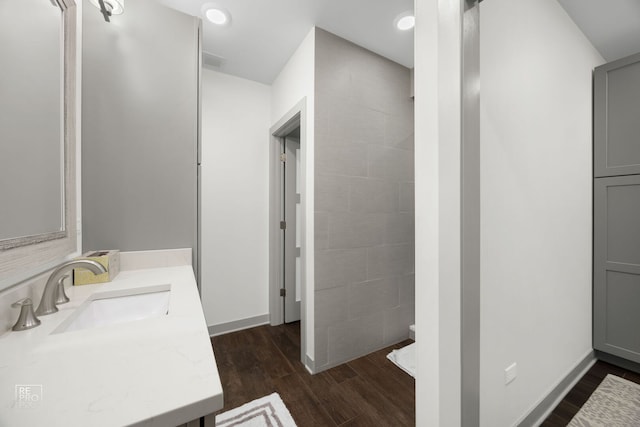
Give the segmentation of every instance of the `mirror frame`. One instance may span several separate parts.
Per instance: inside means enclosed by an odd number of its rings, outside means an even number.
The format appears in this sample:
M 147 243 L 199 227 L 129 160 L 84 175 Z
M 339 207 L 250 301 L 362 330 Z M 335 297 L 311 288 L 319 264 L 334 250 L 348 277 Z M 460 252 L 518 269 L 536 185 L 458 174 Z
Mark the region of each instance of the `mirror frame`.
M 0 291 L 54 266 L 78 250 L 76 219 L 77 215 L 76 206 L 76 119 L 77 115 L 76 96 L 76 68 L 77 64 L 76 45 L 77 8 L 75 0 L 50 0 L 53 4 L 60 7 L 62 27 L 61 53 L 63 61 L 63 138 L 64 160 L 64 230 L 55 232 L 17 238 L 7 239 L 0 241 Z

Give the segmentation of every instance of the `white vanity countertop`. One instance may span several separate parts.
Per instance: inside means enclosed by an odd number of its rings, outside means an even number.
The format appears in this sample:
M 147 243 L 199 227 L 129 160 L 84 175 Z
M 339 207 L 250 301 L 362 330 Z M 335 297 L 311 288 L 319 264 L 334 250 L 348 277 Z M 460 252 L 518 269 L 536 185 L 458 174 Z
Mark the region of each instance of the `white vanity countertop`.
M 218 410 L 223 406 L 222 389 L 191 265 L 123 271 L 110 283 L 72 287 L 66 291 L 72 302 L 59 306 L 59 312 L 41 318 L 42 324 L 34 329 L 0 335 L 0 426 L 119 426 L 130 425 L 155 426 L 175 426 Z M 170 283 L 171 289 L 168 315 L 125 323 L 61 333 L 51 333 L 94 292 L 145 287 Z M 31 385 L 33 394 L 41 398 L 30 407 L 25 407 L 25 397 L 16 394 L 16 386 Z

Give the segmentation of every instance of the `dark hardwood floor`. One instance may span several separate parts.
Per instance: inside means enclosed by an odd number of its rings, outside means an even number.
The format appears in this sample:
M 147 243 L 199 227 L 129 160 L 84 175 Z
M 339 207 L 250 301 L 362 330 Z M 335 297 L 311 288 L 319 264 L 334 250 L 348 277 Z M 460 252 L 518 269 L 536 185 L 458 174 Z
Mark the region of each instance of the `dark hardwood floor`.
M 545 421 L 541 425 L 541 427 L 563 427 L 567 425 L 592 394 L 608 373 L 627 379 L 640 385 L 640 375 L 638 374 L 601 361 L 598 361 L 580 380 L 565 397 L 559 404 Z
M 253 400 L 275 392 L 279 394 L 299 427 L 315 426 L 415 426 L 415 380 L 387 360 L 386 356 L 391 349 L 403 347 L 413 342 L 409 340 L 312 376 L 306 370 L 300 361 L 300 322 L 276 327 L 263 326 L 211 338 L 224 391 L 224 407 L 220 412 L 234 408 Z M 543 423 L 540 427 L 563 427 L 567 425 L 592 394 L 607 374 L 612 374 L 640 384 L 640 375 L 599 360 L 578 382 Z
M 415 380 L 387 360 L 386 356 L 391 350 L 410 344 L 411 339 L 312 376 L 300 362 L 300 322 L 276 327 L 263 326 L 211 338 L 224 391 L 224 407 L 220 413 L 277 391 L 299 427 L 314 426 L 415 426 Z

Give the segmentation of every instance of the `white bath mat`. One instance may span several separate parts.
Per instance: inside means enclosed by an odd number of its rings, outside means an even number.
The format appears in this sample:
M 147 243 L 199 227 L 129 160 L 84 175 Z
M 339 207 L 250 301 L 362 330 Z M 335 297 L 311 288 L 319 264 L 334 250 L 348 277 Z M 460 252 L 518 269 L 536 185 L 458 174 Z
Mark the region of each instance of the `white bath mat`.
M 288 410 L 281 399 L 278 393 L 273 394 L 254 400 L 239 407 L 220 414 L 216 415 L 215 422 L 216 427 L 297 427 Z
M 640 385 L 616 376 L 609 374 L 606 377 L 571 421 L 568 427 L 624 427 L 640 425 Z
M 400 349 L 394 350 L 390 352 L 387 356 L 387 358 L 400 368 L 410 375 L 415 378 L 416 370 L 416 343 L 413 343 Z

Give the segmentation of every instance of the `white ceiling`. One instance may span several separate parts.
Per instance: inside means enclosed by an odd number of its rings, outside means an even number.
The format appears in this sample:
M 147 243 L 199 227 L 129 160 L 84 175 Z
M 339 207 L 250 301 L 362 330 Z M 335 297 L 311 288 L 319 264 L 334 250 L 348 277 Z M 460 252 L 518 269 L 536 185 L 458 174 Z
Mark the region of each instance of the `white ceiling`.
M 558 0 L 573 20 L 605 59 L 609 62 L 633 54 L 640 52 L 640 0 Z
M 410 68 L 413 64 L 413 31 L 398 31 L 393 22 L 400 13 L 413 10 L 413 0 L 216 0 L 212 2 L 205 0 L 158 0 L 163 4 L 188 14 L 203 17 L 202 11 L 205 4 L 214 4 L 227 10 L 232 16 L 231 25 L 224 27 L 219 27 L 203 19 L 203 51 L 211 55 L 204 58 L 220 64 L 215 69 L 225 73 L 268 84 L 272 83 L 279 72 L 310 30 L 315 25 Z
M 403 32 L 395 29 L 394 20 L 399 14 L 413 10 L 413 0 L 212 0 L 157 0 L 168 6 L 188 14 L 201 17 L 206 5 L 215 5 L 226 9 L 232 14 L 232 21 L 229 26 L 219 27 L 203 19 L 203 48 L 207 64 L 222 72 L 268 84 L 272 83 L 276 76 L 310 30 L 314 24 L 405 66 L 413 68 L 413 31 Z M 640 0 L 558 0 L 563 7 L 607 62 L 640 52 Z

